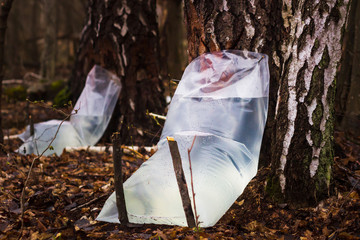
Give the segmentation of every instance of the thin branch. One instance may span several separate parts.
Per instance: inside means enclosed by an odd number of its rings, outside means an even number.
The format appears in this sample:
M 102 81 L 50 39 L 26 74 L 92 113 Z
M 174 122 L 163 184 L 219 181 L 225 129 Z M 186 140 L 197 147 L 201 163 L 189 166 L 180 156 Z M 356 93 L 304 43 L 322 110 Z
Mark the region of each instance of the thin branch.
M 24 205 L 25 191 L 27 187 L 35 162 L 41 158 L 45 152 L 49 149 L 56 138 L 61 126 L 72 114 L 68 114 L 60 123 L 55 134 L 53 138 L 45 149 L 44 149 L 42 153 L 33 159 L 31 165 L 26 179 L 21 193 L 20 199 L 21 219 L 21 225 L 20 234 L 18 238 L 19 239 L 22 237 L 24 225 L 24 214 L 25 210 Z
M 164 120 L 166 120 L 166 116 L 161 115 L 153 113 L 150 113 L 148 114 L 154 118 L 158 118 Z
M 152 113 L 150 113 L 147 109 L 146 115 L 150 116 L 156 123 L 158 126 L 163 127 L 163 126 L 158 120 L 158 119 L 165 120 L 166 120 L 166 117 L 164 116 Z
M 74 114 L 70 113 L 70 114 L 63 111 L 54 107 L 55 106 L 50 106 L 43 101 L 32 101 L 28 99 L 26 99 L 26 101 L 33 104 L 38 105 L 45 108 L 50 109 L 59 113 L 66 117 L 70 117 L 70 116 Z M 72 102 L 70 100 L 68 105 L 66 104 L 63 106 L 69 106 L 67 107 L 73 108 Z M 74 109 L 75 115 L 79 109 Z
M 194 182 L 193 180 L 192 167 L 190 154 L 192 150 L 196 139 L 196 135 L 195 135 L 191 146 L 188 150 L 188 155 L 189 165 L 191 180 L 191 188 L 193 197 L 193 201 L 194 211 L 195 217 L 196 227 L 199 228 L 199 223 L 200 225 L 199 219 L 199 215 L 197 213 L 195 197 L 196 194 L 195 193 L 193 182 Z
M 106 193 L 101 195 L 100 196 L 89 201 L 74 208 L 69 211 L 72 212 L 84 207 L 88 206 L 97 201 L 109 195 L 110 194 Z

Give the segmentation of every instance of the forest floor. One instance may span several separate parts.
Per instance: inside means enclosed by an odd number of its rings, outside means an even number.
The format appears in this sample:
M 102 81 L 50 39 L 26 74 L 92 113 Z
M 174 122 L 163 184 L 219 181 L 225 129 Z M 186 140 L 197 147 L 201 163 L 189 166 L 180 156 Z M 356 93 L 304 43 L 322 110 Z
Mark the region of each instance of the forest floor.
M 108 152 L 101 153 L 84 151 L 65 152 L 60 156 L 42 157 L 35 162 L 24 198 L 25 206 L 23 215 L 20 203 L 21 193 L 32 162 L 36 156 L 23 156 L 13 152 L 20 146 L 20 140 L 6 140 L 2 150 L 3 154 L 0 158 L 0 239 L 16 239 L 22 234 L 22 239 L 167 239 L 331 239 L 360 239 L 360 149 L 346 140 L 343 133 L 337 132 L 335 138 L 337 155 L 334 161 L 330 196 L 314 207 L 295 209 L 283 204 L 274 204 L 266 198 L 264 188 L 269 169 L 261 168 L 240 197 L 214 227 L 194 229 L 184 227 L 157 225 L 146 225 L 129 228 L 121 225 L 95 221 L 106 199 L 114 190 L 112 154 Z M 26 113 L 29 106 L 25 103 L 14 103 L 3 106 L 3 127 L 9 130 L 3 134 L 8 135 L 16 134 L 22 131 L 27 120 Z M 145 151 L 140 151 L 142 156 L 123 155 L 124 164 L 123 171 L 126 180 L 151 154 Z M 30 106 L 35 122 L 62 117 L 48 109 L 37 106 Z

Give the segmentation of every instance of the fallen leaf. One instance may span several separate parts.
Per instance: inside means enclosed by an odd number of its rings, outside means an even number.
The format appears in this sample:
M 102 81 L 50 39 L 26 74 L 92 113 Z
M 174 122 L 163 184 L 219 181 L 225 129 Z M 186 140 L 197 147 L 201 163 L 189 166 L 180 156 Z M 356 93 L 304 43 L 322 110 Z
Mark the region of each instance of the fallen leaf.
M 234 202 L 239 206 L 242 206 L 244 202 L 244 199 L 239 202 L 237 201 Z

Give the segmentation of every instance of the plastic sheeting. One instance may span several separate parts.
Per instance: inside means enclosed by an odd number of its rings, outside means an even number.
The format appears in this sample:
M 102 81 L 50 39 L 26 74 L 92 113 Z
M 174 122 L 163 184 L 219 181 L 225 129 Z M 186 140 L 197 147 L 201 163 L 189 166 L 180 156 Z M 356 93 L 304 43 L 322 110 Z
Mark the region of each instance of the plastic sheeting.
M 55 139 L 51 145 L 53 147 L 47 150 L 43 155 L 50 155 L 54 153 L 60 155 L 65 147 L 71 147 L 90 146 L 95 145 L 102 136 L 110 120 L 118 98 L 121 88 L 121 84 L 119 78 L 115 75 L 99 66 L 95 65 L 89 73 L 83 90 L 74 107 L 70 120 L 63 122 Z M 27 126 L 26 131 L 18 136 L 25 143 L 17 150 L 21 153 L 32 154 L 30 153 L 40 154 L 46 149 L 51 141 L 54 137 L 62 121 L 58 120 L 52 120 L 45 122 L 34 124 L 34 136 L 30 136 L 30 127 Z
M 125 198 L 129 221 L 133 223 L 145 223 L 187 226 L 187 224 L 167 142 L 166 137 L 173 136 L 178 144 L 187 183 L 192 204 L 193 204 L 188 155 L 187 151 L 196 136 L 190 157 L 191 158 L 196 206 L 201 227 L 212 227 L 223 215 L 240 195 L 250 180 L 256 175 L 260 148 L 267 115 L 269 78 L 268 59 L 266 55 L 258 53 L 229 50 L 225 51 L 205 54 L 193 60 L 186 69 L 173 97 L 158 147 L 158 151 L 137 170 L 124 184 Z M 119 222 L 118 217 L 115 194 L 113 193 L 106 202 L 97 219 L 101 221 Z

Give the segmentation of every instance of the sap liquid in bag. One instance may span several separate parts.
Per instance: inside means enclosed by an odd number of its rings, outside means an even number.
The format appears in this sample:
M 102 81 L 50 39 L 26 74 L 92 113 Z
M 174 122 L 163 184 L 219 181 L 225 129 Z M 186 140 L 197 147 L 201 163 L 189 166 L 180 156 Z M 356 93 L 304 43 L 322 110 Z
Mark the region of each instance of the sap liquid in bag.
M 268 59 L 264 54 L 234 50 L 228 50 L 220 52 L 207 53 L 193 60 L 187 67 L 172 99 L 162 135 L 158 145 L 158 151 L 137 170 L 124 184 L 124 192 L 129 221 L 133 223 L 145 223 L 187 226 L 185 215 L 173 167 L 166 136 L 173 136 L 178 144 L 190 197 L 193 205 L 188 154 L 188 150 L 196 138 L 190 154 L 192 166 L 195 201 L 201 227 L 212 227 L 223 215 L 240 195 L 251 179 L 256 175 L 260 148 L 267 115 L 269 78 Z M 114 192 L 106 202 L 97 219 L 101 221 L 119 222 L 115 196 Z
M 47 150 L 43 155 L 50 155 L 54 153 L 60 155 L 65 147 L 70 147 L 91 146 L 96 144 L 102 136 L 109 122 L 116 104 L 121 88 L 121 84 L 119 78 L 114 74 L 97 65 L 95 65 L 89 73 L 83 90 L 74 107 L 70 120 L 63 122 L 55 139 L 54 137 L 62 121 L 58 120 L 52 120 L 45 122 L 34 124 L 34 136 L 30 136 L 30 129 L 28 125 L 25 132 L 18 136 L 24 143 L 17 151 L 21 153 L 32 154 L 30 153 L 40 154 L 45 150 L 53 138 L 52 149 Z

